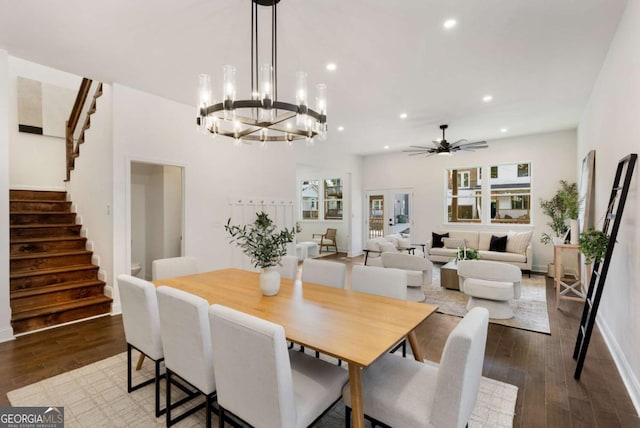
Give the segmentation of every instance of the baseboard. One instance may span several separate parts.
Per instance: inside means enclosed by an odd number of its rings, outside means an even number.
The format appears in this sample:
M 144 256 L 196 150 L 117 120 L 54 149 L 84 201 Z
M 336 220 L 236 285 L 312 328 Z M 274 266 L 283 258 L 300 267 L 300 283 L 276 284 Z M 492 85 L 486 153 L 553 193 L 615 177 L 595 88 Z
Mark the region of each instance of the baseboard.
M 637 413 L 640 414 L 640 383 L 633 371 L 620 347 L 614 337 L 606 322 L 601 316 L 597 316 L 596 322 L 615 363 L 619 373 L 628 392 Z
M 13 333 L 13 329 L 10 327 L 0 330 L 0 343 L 2 342 L 6 342 L 11 340 L 15 340 L 15 337 Z

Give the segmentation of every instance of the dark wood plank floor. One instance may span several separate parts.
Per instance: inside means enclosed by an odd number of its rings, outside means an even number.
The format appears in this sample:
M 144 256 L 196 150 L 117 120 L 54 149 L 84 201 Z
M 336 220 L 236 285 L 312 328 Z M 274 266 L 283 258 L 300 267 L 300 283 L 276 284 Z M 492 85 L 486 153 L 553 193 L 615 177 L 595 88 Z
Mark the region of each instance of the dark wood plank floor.
M 557 311 L 551 279 L 547 279 L 547 295 L 551 329 L 551 336 L 490 324 L 483 372 L 485 376 L 517 385 L 519 389 L 514 427 L 640 427 L 640 421 L 599 331 L 595 331 L 580 382 L 573 379 L 575 361 L 571 358 L 582 307 L 579 303 L 563 301 Z M 9 406 L 6 392 L 126 351 L 121 316 L 108 316 L 89 321 L 23 336 L 9 342 L 0 343 L 0 406 Z M 426 358 L 438 362 L 447 336 L 459 321 L 457 317 L 434 314 L 419 327 L 418 336 Z

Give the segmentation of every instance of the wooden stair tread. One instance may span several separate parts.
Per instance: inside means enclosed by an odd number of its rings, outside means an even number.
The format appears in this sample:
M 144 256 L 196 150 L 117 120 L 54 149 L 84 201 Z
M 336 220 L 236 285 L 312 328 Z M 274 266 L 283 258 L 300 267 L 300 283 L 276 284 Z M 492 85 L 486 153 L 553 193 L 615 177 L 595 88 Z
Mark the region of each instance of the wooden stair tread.
M 48 305 L 44 307 L 35 308 L 23 311 L 14 311 L 12 314 L 12 321 L 17 321 L 62 312 L 74 309 L 103 304 L 106 303 L 110 303 L 114 300 L 104 295 L 102 296 L 98 296 L 80 299 L 70 302 Z
M 32 270 L 24 270 L 10 273 L 10 279 L 15 279 L 32 276 L 40 275 L 44 275 L 68 272 L 73 271 L 90 270 L 95 269 L 96 271 L 99 267 L 95 265 L 91 264 L 81 264 L 79 265 L 74 265 L 62 267 L 55 268 L 51 268 Z
M 17 198 L 13 197 L 8 200 L 11 202 L 29 202 L 50 203 L 71 203 L 71 201 L 56 199 L 37 199 L 21 198 Z
M 39 228 L 50 228 L 69 227 L 74 226 L 81 227 L 81 224 L 71 223 L 54 224 L 38 223 L 33 223 L 35 224 L 19 225 L 10 225 L 10 228 L 18 229 Z
M 60 257 L 78 255 L 82 255 L 91 254 L 94 252 L 87 250 L 74 250 L 70 251 L 67 250 L 63 251 L 54 251 L 31 253 L 23 255 L 17 255 L 9 257 L 12 260 L 23 260 L 44 258 L 53 257 Z
M 90 280 L 70 282 L 34 288 L 12 291 L 10 293 L 10 298 L 13 299 L 23 298 L 32 296 L 57 292 L 62 291 L 99 285 L 105 286 L 105 281 L 97 280 Z
M 11 244 L 21 244 L 38 243 L 51 242 L 62 241 L 83 240 L 87 241 L 87 237 L 75 236 L 57 236 L 55 237 L 38 237 L 24 238 L 20 237 L 11 239 Z
M 68 211 L 15 211 L 11 211 L 10 214 L 13 215 L 65 215 L 76 214 Z

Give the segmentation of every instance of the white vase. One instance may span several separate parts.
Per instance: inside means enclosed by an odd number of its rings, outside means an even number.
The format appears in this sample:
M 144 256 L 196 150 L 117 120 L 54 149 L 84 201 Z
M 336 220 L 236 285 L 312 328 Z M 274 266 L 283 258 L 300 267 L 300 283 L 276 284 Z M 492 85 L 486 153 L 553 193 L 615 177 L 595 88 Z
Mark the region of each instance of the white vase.
M 574 219 L 570 220 L 570 244 L 577 245 L 579 242 L 579 234 L 580 232 L 579 227 L 579 223 L 577 219 Z
M 279 293 L 281 276 L 279 272 L 276 267 L 268 267 L 266 268 L 262 268 L 260 275 L 260 288 L 264 296 L 273 296 Z

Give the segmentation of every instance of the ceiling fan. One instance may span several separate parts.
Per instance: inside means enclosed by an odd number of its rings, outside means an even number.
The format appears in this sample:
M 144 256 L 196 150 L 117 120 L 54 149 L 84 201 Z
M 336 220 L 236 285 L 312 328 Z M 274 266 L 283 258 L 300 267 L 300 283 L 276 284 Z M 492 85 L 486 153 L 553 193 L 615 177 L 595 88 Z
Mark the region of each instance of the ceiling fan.
M 450 144 L 445 138 L 445 131 L 448 127 L 448 125 L 444 124 L 439 127 L 442 131 L 442 140 L 433 140 L 434 147 L 412 145 L 410 150 L 404 150 L 404 152 L 410 152 L 409 156 L 422 155 L 431 156 L 436 154 L 441 155 L 451 155 L 457 151 L 475 151 L 475 149 L 489 148 L 486 141 L 467 142 L 465 138 Z

